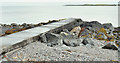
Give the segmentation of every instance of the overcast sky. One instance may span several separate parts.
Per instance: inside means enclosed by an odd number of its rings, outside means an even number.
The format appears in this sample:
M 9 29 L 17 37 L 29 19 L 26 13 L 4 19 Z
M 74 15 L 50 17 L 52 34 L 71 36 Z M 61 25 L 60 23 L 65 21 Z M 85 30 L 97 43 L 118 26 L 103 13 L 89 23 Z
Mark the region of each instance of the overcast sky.
M 78 2 L 91 3 L 106 3 L 108 2 L 113 3 L 111 2 L 115 3 L 113 2 L 117 3 L 119 1 L 120 1 L 120 0 L 4 0 L 0 0 L 0 2 Z

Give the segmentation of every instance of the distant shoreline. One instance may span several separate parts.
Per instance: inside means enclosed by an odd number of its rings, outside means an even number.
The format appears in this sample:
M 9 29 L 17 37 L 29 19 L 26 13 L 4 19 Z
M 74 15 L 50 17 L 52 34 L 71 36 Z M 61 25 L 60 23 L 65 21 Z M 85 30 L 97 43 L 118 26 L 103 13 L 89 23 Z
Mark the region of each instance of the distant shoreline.
M 63 5 L 66 6 L 117 6 L 117 4 L 81 4 L 77 5 L 71 4 L 67 4 L 69 5 Z

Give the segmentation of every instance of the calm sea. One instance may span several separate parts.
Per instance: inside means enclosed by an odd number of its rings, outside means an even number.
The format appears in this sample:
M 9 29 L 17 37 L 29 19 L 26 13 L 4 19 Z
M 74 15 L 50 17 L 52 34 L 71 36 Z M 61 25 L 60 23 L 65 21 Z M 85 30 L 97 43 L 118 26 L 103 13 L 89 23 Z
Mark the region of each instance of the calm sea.
M 3 15 L 0 18 L 0 23 L 4 23 L 8 24 L 12 23 L 16 23 L 20 24 L 25 23 L 32 23 L 36 24 L 34 23 L 47 22 L 49 20 L 57 19 L 68 18 L 80 18 L 84 21 L 99 21 L 101 23 L 112 23 L 116 28 L 118 25 L 118 7 L 116 6 L 62 6 L 70 3 L 2 3 L 2 5 L 0 6 L 2 10 L 0 13 L 0 15 Z M 72 3 L 75 4 L 77 3 Z

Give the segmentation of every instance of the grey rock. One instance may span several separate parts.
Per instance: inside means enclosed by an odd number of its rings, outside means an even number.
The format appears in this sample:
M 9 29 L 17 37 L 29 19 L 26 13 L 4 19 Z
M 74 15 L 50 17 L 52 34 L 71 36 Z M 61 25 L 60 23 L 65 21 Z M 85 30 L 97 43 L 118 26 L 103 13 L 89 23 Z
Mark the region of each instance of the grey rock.
M 87 26 L 85 28 L 80 34 L 81 38 L 82 36 L 85 37 L 90 38 L 94 38 L 94 37 L 96 33 L 95 34 L 95 29 L 91 27 Z
M 60 34 L 64 40 L 64 38 L 69 38 L 76 39 L 79 37 L 75 35 L 70 32 L 69 33 L 65 32 L 61 32 Z
M 101 48 L 105 49 L 109 49 L 118 50 L 118 48 L 115 44 L 114 42 L 110 42 L 108 43 L 103 47 Z
M 89 38 L 86 38 L 81 42 L 85 45 L 90 44 L 90 45 L 94 46 L 94 42 Z
M 83 43 L 80 43 L 83 41 L 80 39 L 75 35 L 66 35 L 68 36 L 63 36 L 63 44 L 67 45 L 68 46 L 76 47 L 77 46 L 81 46 L 79 45 Z
M 13 23 L 10 25 L 17 26 L 19 24 Z
M 103 27 L 102 24 L 97 21 L 94 21 L 90 22 L 86 22 L 80 25 L 82 27 L 91 27 L 95 30 L 99 29 Z
M 65 44 L 65 45 L 74 47 L 79 46 L 81 41 L 77 41 L 76 39 L 66 38 L 63 40 L 63 44 Z
M 85 28 L 92 32 L 95 32 L 95 29 L 91 27 L 87 27 Z
M 120 62 L 120 46 L 118 49 L 118 59 Z
M 86 30 L 82 31 L 80 35 L 82 36 L 87 35 L 89 35 L 89 30 L 85 29 Z
M 19 25 L 15 23 L 12 23 L 11 25 L 12 27 L 11 28 L 15 29 L 19 29 Z
M 69 33 L 70 32 L 66 29 L 63 29 L 63 32 Z
M 34 24 L 27 24 L 27 26 L 32 28 L 35 27 Z
M 103 27 L 106 29 L 109 29 L 106 31 L 110 32 L 114 30 L 114 28 L 112 24 L 110 23 L 106 23 L 102 25 L 104 26 Z
M 29 26 L 25 23 L 23 23 L 22 25 L 23 27 L 27 27 Z
M 88 42 L 85 38 L 82 43 L 85 45 L 89 44 L 88 43 Z
M 47 39 L 45 33 L 44 33 L 40 35 L 40 41 L 43 43 L 47 43 Z
M 40 35 L 40 39 L 42 43 L 47 43 L 47 45 L 52 47 L 58 45 L 62 45 L 62 41 L 63 41 L 61 36 L 57 34 L 51 33 L 47 33 Z
M 97 38 L 96 35 L 97 37 L 97 33 L 93 32 L 95 33 L 92 33 L 92 38 Z
M 99 37 L 98 38 L 108 39 L 107 38 L 107 37 L 103 32 L 99 32 L 98 35 Z M 102 36 L 99 36 L 100 35 Z

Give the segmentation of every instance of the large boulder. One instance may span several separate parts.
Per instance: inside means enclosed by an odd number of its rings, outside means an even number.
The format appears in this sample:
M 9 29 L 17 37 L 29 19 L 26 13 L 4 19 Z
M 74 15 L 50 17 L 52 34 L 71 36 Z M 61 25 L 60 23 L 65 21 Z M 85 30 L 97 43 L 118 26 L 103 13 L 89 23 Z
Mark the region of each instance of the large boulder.
M 64 36 L 63 34 L 63 44 L 66 44 L 64 45 L 75 47 L 80 45 L 81 43 L 81 39 L 80 41 L 76 35 L 72 35 L 71 34 Z
M 70 38 L 64 38 L 63 43 L 64 44 L 67 46 L 76 47 L 76 46 L 80 46 L 81 42 L 81 41 L 76 39 Z
M 97 31 L 103 27 L 103 25 L 97 21 L 94 21 L 90 22 L 86 22 L 80 25 L 81 28 L 84 28 L 82 32 L 81 32 L 79 36 L 84 37 L 86 37 L 91 38 L 96 36 L 93 36 L 93 33 L 97 33 Z M 96 34 L 94 34 L 94 35 L 95 35 Z
M 110 42 L 108 43 L 104 46 L 101 48 L 105 49 L 109 49 L 118 50 L 118 48 L 114 42 Z
M 89 22 L 86 22 L 80 25 L 82 27 L 91 27 L 95 30 L 97 30 L 103 27 L 102 24 L 97 21 L 93 21 Z
M 51 33 L 45 33 L 41 35 L 40 34 L 40 39 L 42 43 L 47 43 L 47 45 L 52 47 L 58 45 L 62 45 L 63 41 L 61 36 L 57 34 Z

